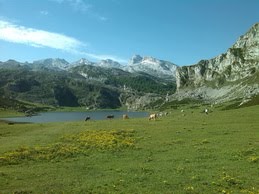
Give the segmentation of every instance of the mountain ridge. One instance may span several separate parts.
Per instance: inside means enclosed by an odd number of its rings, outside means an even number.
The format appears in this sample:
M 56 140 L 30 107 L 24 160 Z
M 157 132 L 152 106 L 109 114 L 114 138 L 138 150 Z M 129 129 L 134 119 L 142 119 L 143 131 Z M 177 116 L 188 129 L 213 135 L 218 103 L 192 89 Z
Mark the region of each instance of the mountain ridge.
M 258 95 L 257 84 L 247 80 L 258 79 L 259 59 L 259 22 L 250 28 L 247 33 L 239 37 L 237 41 L 225 53 L 208 60 L 202 60 L 196 64 L 189 66 L 184 66 L 176 68 L 176 79 L 177 91 L 174 97 L 178 99 L 185 98 L 188 96 L 195 98 L 200 98 L 209 101 L 216 101 L 220 102 L 227 101 L 239 98 L 246 100 L 253 95 Z M 251 92 L 251 95 L 247 95 L 245 86 L 254 88 Z
M 146 73 L 153 76 L 157 76 L 161 78 L 175 79 L 175 70 L 177 65 L 167 61 L 157 59 L 153 57 L 142 57 L 139 55 L 134 55 L 127 65 L 123 65 L 116 61 L 109 59 L 101 60 L 98 62 L 94 62 L 87 60 L 89 59 L 82 58 L 74 62 L 70 63 L 64 59 L 56 58 L 48 58 L 34 61 L 31 63 L 21 63 L 14 60 L 9 60 L 13 63 L 21 65 L 27 65 L 35 70 L 45 68 L 52 70 L 56 70 L 58 71 L 62 70 L 69 71 L 71 68 L 83 65 L 87 65 L 100 67 L 105 68 L 115 68 L 123 70 L 128 72 L 135 73 Z M 142 60 L 138 61 L 132 62 L 133 58 L 137 56 Z M 5 62 L 0 62 L 0 64 L 3 63 Z

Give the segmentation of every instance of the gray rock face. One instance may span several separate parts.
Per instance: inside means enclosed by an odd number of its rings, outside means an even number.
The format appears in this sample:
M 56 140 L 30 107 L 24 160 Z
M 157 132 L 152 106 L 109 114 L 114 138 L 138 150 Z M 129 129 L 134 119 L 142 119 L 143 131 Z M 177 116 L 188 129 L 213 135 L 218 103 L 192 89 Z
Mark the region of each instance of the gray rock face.
M 97 66 L 108 68 L 114 68 L 123 69 L 123 65 L 122 65 L 119 63 L 110 59 L 105 59 L 107 60 L 101 60 L 98 64 L 97 62 Z
M 114 68 L 123 69 L 124 66 L 117 62 L 110 59 L 102 60 L 99 62 L 92 62 L 84 58 L 80 59 L 80 60 L 73 63 L 72 64 L 70 67 L 74 67 L 82 65 L 88 65 L 100 67 L 107 68 Z
M 138 55 L 134 55 L 130 61 L 128 65 L 125 70 L 131 72 L 141 72 L 146 73 L 152 75 L 156 77 L 172 79 L 174 80 L 175 78 L 175 71 L 177 67 L 177 65 L 167 61 L 161 60 L 151 57 L 142 57 Z
M 115 61 L 109 59 L 103 60 L 99 62 L 91 62 L 86 59 L 80 59 L 80 60 L 73 63 L 70 67 L 74 67 L 82 65 L 88 65 L 106 68 L 110 69 L 113 68 L 119 69 L 132 73 L 142 73 L 147 74 L 164 79 L 173 80 L 175 80 L 175 71 L 177 67 L 177 65 L 167 61 L 161 60 L 151 57 L 142 57 L 139 55 L 134 55 L 130 60 L 128 64 L 127 65 L 123 65 Z
M 69 64 L 66 60 L 57 58 L 53 59 L 51 58 L 47 58 L 49 59 L 38 60 L 33 62 L 33 65 L 36 66 L 40 66 L 51 69 L 54 69 L 59 70 L 57 69 L 63 70 L 67 70 L 69 68 Z
M 122 93 L 120 99 L 123 105 L 124 104 L 127 108 L 129 110 L 144 110 L 147 108 L 154 108 L 150 106 L 151 103 L 163 98 L 159 95 L 151 93 L 140 94 L 128 92 L 124 92 L 126 93 Z
M 222 97 L 229 94 L 232 91 L 232 93 L 239 93 L 239 95 L 232 96 L 238 98 L 245 96 L 241 91 L 245 91 L 243 85 L 252 85 L 255 83 L 250 83 L 246 81 L 253 77 L 256 77 L 258 72 L 259 66 L 259 23 L 257 23 L 244 35 L 240 37 L 236 43 L 232 47 L 227 50 L 227 52 L 209 60 L 202 60 L 197 64 L 190 66 L 177 67 L 176 72 L 176 77 L 177 91 L 178 97 L 184 90 L 188 89 L 189 93 L 191 92 L 194 96 L 201 96 L 205 99 L 219 98 L 219 95 L 211 95 L 212 91 L 210 90 L 220 91 Z M 234 92 L 230 89 L 235 88 Z M 229 90 L 225 90 L 226 86 Z

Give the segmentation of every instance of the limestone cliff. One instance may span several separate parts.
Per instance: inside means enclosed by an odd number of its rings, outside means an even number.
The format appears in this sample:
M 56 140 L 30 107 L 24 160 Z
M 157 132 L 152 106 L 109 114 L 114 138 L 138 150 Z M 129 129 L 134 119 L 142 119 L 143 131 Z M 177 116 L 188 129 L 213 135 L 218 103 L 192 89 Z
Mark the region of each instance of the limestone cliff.
M 209 60 L 202 60 L 197 64 L 189 66 L 178 67 L 176 70 L 176 75 L 177 91 L 175 96 L 180 98 L 189 97 L 197 97 L 205 99 L 213 99 L 226 98 L 230 99 L 237 98 L 243 98 L 246 94 L 246 89 L 248 86 L 254 88 L 252 92 L 253 94 L 259 92 L 256 86 L 256 83 L 248 81 L 250 78 L 257 79 L 259 70 L 259 23 L 257 23 L 244 35 L 240 37 L 234 45 L 226 51 L 227 52 Z

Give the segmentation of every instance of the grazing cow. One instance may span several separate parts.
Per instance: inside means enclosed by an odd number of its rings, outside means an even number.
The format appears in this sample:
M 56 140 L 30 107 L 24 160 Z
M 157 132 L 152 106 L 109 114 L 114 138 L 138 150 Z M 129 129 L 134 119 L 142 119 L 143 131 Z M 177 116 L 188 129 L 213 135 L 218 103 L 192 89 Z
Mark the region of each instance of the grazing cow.
M 105 118 L 109 119 L 113 119 L 114 117 L 114 115 L 109 115 Z
M 129 119 L 128 115 L 127 114 L 123 114 L 123 120 Z
M 90 120 L 90 116 L 88 116 L 85 118 L 85 122 L 86 121 Z
M 156 120 L 157 116 L 156 114 L 150 114 L 149 119 L 150 120 Z

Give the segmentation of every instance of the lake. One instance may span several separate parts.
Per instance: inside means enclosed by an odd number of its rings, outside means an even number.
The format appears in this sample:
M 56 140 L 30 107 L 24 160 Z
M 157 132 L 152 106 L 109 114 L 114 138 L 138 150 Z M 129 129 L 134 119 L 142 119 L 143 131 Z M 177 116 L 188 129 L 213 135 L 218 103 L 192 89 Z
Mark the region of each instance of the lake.
M 103 111 L 99 111 L 79 112 L 47 112 L 41 113 L 35 116 L 27 117 L 2 118 L 4 119 L 2 120 L 6 120 L 14 122 L 23 122 L 38 123 L 55 122 L 76 121 L 84 121 L 87 116 L 88 116 L 92 119 L 89 120 L 105 120 L 107 115 L 114 115 L 114 119 L 122 119 L 122 114 L 126 114 L 130 117 L 128 118 L 133 118 L 148 117 L 149 114 L 146 112 L 136 112 L 120 111 L 107 110 Z

